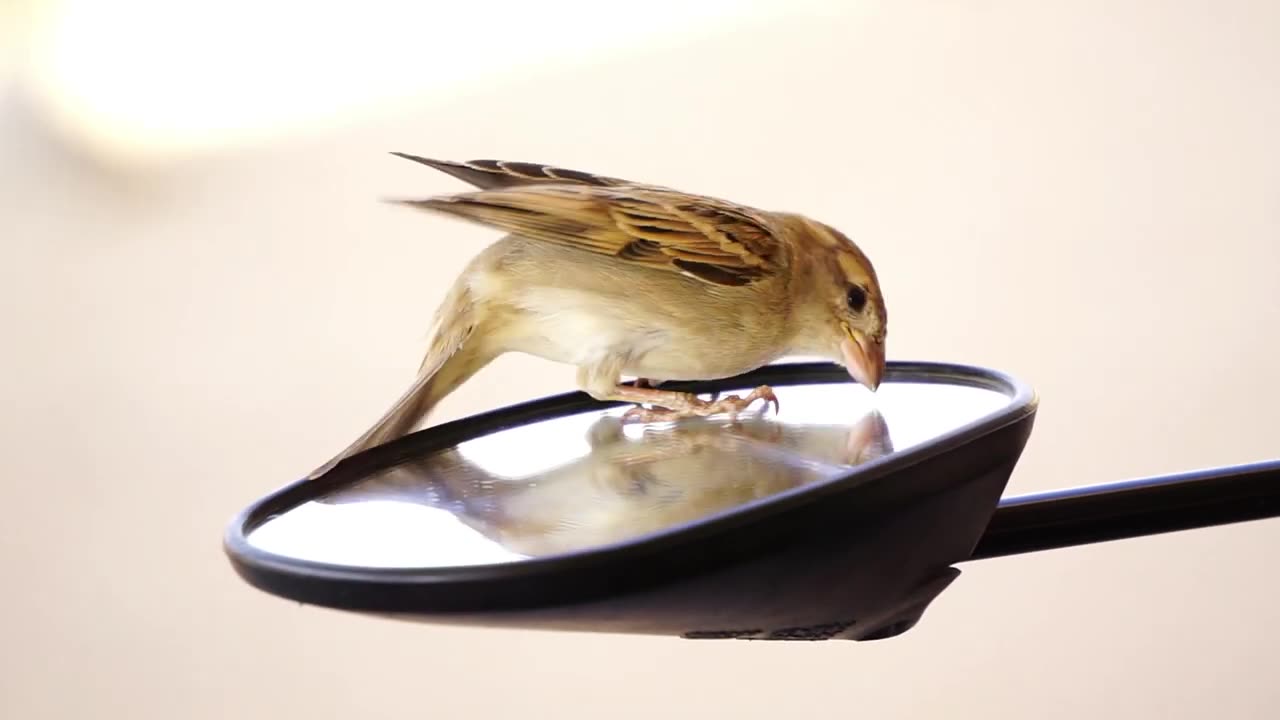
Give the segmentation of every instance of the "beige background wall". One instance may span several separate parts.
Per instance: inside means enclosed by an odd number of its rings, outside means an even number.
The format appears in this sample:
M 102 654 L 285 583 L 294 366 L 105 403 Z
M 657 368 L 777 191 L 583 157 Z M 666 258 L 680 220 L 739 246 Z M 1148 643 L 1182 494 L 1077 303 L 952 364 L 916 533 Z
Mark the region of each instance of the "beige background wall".
M 970 565 L 912 633 L 884 644 L 744 644 L 414 627 L 296 606 L 249 589 L 233 575 L 219 548 L 224 524 L 237 509 L 329 456 L 397 396 L 416 366 L 429 314 L 454 272 L 494 234 L 381 206 L 379 196 L 456 190 L 460 184 L 386 155 L 390 149 L 451 158 L 493 157 L 546 161 L 810 213 L 845 229 L 874 256 L 892 311 L 890 356 L 981 363 L 1020 374 L 1043 395 L 1040 417 L 1011 494 L 1280 456 L 1280 388 L 1270 376 L 1280 357 L 1280 5 L 1237 2 L 813 3 L 756 23 L 729 16 L 613 49 L 501 68 L 466 85 L 202 153 L 166 155 L 151 171 L 103 163 L 54 126 L 18 84 L 0 102 L 0 309 L 4 327 L 3 593 L 0 598 L 0 717 L 13 718 L 737 717 L 1275 717 L 1280 587 L 1272 576 L 1280 522 L 1267 522 Z M 573 371 L 526 358 L 505 358 L 445 403 L 442 419 L 569 388 Z M 432 36 L 483 30 L 423 28 L 424 47 Z

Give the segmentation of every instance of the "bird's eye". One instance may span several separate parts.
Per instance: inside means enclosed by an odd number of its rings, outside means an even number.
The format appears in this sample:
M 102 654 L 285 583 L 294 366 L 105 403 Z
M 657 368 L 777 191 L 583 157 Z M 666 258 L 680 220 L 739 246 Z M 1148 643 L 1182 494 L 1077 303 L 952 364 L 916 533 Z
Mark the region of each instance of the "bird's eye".
M 867 295 L 865 290 L 857 286 L 852 286 L 848 288 L 846 300 L 849 308 L 856 313 L 860 313 L 864 308 L 867 302 Z

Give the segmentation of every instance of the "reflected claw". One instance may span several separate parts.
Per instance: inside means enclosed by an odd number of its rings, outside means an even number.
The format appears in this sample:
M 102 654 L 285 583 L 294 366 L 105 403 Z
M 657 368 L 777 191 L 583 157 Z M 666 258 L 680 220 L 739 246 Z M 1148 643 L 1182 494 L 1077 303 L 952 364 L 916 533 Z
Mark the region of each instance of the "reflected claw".
M 633 422 L 644 423 L 663 422 L 675 420 L 690 414 L 669 409 L 647 408 L 637 405 L 626 411 L 620 418 L 624 424 Z

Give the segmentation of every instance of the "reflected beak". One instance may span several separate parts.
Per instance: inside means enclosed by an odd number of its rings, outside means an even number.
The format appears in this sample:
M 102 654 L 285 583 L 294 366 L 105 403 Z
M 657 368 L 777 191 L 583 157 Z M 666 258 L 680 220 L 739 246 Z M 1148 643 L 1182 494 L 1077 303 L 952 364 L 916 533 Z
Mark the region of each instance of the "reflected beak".
M 873 410 L 855 424 L 849 431 L 846 442 L 846 461 L 852 464 L 859 464 L 876 459 L 893 451 L 889 426 L 878 410 Z
M 876 391 L 881 383 L 885 366 L 884 349 L 882 345 L 870 341 L 860 333 L 844 325 L 846 337 L 840 344 L 841 353 L 846 367 L 852 378 L 872 391 Z

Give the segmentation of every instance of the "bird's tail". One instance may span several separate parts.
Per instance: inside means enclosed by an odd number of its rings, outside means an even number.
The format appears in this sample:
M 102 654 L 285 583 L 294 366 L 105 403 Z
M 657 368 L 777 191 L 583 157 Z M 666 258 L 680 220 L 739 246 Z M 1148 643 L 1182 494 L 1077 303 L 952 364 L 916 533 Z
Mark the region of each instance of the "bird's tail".
M 314 479 L 326 473 L 344 459 L 362 451 L 398 438 L 413 431 L 437 404 L 494 359 L 494 355 L 484 350 L 479 342 L 470 342 L 477 322 L 477 310 L 464 281 L 459 281 L 450 291 L 436 314 L 432 343 L 421 364 L 415 381 L 377 422 L 344 450 L 308 475 L 308 479 Z

